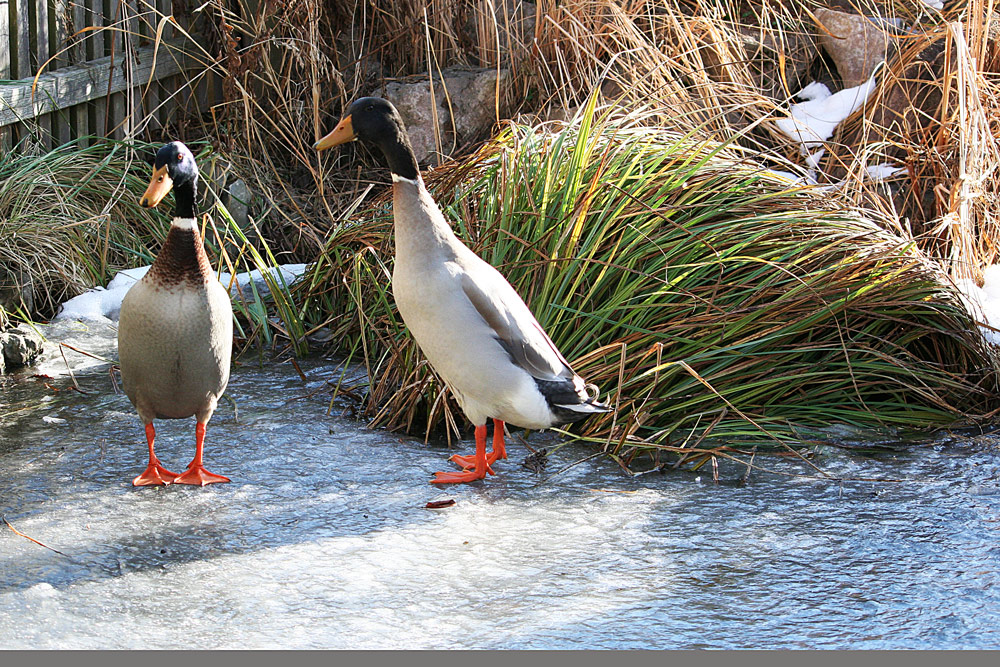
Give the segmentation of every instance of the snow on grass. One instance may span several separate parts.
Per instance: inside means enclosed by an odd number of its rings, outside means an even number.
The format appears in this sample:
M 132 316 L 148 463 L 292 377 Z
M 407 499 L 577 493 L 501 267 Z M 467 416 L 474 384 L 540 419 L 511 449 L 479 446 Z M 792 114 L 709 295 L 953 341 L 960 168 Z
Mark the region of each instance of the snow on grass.
M 833 136 L 837 126 L 865 103 L 876 87 L 875 72 L 871 78 L 863 84 L 834 93 L 823 83 L 813 82 L 803 88 L 796 96 L 801 101 L 791 107 L 789 117 L 778 119 L 775 123 L 785 135 L 798 142 L 807 168 L 805 175 L 797 176 L 788 172 L 769 171 L 774 175 L 789 179 L 796 185 L 816 186 L 829 191 L 834 191 L 844 187 L 846 180 L 822 186 L 818 186 L 819 162 L 827 150 L 821 145 Z M 891 177 L 904 169 L 887 163 L 866 167 L 864 175 L 875 182 Z
M 63 303 L 55 319 L 88 321 L 117 320 L 122 301 L 128 290 L 147 273 L 150 267 L 145 266 L 120 271 L 106 288 L 97 287 L 86 292 Z M 258 292 L 265 294 L 269 292 L 261 270 L 237 274 L 230 293 L 235 296 L 254 283 Z M 306 264 L 288 264 L 268 269 L 275 280 L 288 285 L 304 273 Z M 229 273 L 222 273 L 219 281 L 228 288 L 233 277 Z
M 984 272 L 984 283 L 981 288 L 971 279 L 961 279 L 955 282 L 962 296 L 964 304 L 971 315 L 981 324 L 980 330 L 986 340 L 994 345 L 1000 345 L 1000 333 L 992 328 L 1000 329 L 1000 264 L 988 267 Z
M 869 80 L 858 86 L 833 93 L 822 83 L 814 82 L 802 89 L 796 96 L 805 101 L 792 105 L 789 117 L 777 120 L 777 126 L 783 133 L 802 144 L 803 154 L 808 154 L 811 150 L 830 138 L 839 124 L 864 104 L 876 86 L 874 73 Z

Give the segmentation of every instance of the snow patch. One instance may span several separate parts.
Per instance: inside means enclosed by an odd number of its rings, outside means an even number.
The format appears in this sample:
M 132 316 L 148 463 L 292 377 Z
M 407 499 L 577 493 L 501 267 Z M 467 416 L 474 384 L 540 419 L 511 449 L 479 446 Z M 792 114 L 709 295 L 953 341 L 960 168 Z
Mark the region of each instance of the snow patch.
M 789 118 L 777 119 L 777 126 L 782 132 L 802 145 L 802 150 L 805 155 L 831 137 L 839 124 L 863 105 L 876 87 L 875 73 L 863 84 L 831 94 L 829 88 L 822 83 L 814 82 L 802 89 L 796 96 L 805 101 L 792 105 Z
M 129 289 L 146 274 L 150 267 L 144 266 L 120 271 L 106 288 L 96 287 L 63 303 L 54 319 L 66 319 L 83 321 L 108 319 L 113 321 L 117 320 L 122 300 Z
M 106 288 L 96 287 L 63 303 L 54 320 L 101 321 L 117 321 L 122 301 L 129 289 L 145 275 L 151 266 L 143 266 L 119 272 Z M 254 282 L 257 292 L 266 295 L 269 291 L 261 269 L 237 274 L 230 293 L 235 296 L 249 288 L 250 284 Z M 305 272 L 306 264 L 288 264 L 266 269 L 276 280 L 288 285 Z M 232 279 L 231 274 L 221 273 L 220 282 L 228 288 Z
M 1000 345 L 1000 332 L 994 331 L 990 327 L 1000 329 L 1000 265 L 993 265 L 984 270 L 984 283 L 981 288 L 971 279 L 962 279 L 955 281 L 961 295 L 963 302 L 971 316 L 981 323 L 980 330 L 986 340 L 995 345 Z

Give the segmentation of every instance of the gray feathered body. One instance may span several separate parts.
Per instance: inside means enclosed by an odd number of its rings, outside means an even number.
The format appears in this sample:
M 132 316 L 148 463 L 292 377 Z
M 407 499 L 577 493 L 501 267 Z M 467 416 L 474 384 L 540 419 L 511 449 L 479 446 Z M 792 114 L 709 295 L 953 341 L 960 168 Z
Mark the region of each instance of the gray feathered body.
M 188 224 L 175 220 L 163 249 L 149 272 L 128 291 L 121 306 L 118 335 L 120 367 L 125 391 L 145 424 L 156 418 L 185 418 L 194 415 L 202 424 L 208 421 L 227 385 L 229 377 L 233 327 L 231 302 L 228 294 L 212 272 L 193 221 Z
M 527 428 L 541 429 L 574 421 L 610 409 L 589 396 L 584 381 L 569 366 L 515 290 L 497 270 L 477 256 L 456 237 L 420 179 L 393 178 L 396 253 L 392 279 L 393 294 L 401 316 L 426 358 L 452 391 L 469 420 L 480 426 L 490 417 Z

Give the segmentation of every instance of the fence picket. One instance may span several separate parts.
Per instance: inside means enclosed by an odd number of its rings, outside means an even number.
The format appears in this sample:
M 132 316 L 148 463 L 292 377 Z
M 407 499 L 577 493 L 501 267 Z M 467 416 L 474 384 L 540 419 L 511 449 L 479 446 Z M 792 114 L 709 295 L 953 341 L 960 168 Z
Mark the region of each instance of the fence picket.
M 68 0 L 50 0 L 52 4 L 50 8 L 49 20 L 50 40 L 50 54 L 55 58 L 46 71 L 64 67 L 70 64 L 73 50 L 70 45 L 67 21 L 67 15 L 69 7 Z M 68 108 L 58 114 L 52 114 L 53 134 L 59 145 L 67 144 L 73 137 L 75 112 L 73 108 Z
M 0 0 L 0 79 L 9 79 L 11 75 L 10 22 L 10 15 L 11 11 L 10 0 Z M 0 127 L 0 151 L 9 151 L 11 143 L 11 130 L 7 127 Z
M 83 28 L 88 25 L 86 7 L 83 0 L 72 0 L 72 32 L 74 43 L 71 61 L 73 65 L 85 63 L 88 59 L 86 33 L 79 33 Z M 73 135 L 77 138 L 79 145 L 83 146 L 87 143 L 83 138 L 90 134 L 89 122 L 90 110 L 90 104 L 85 103 L 74 106 L 72 112 Z
M 107 123 L 107 112 L 109 100 L 103 98 L 99 98 L 88 104 L 90 111 L 90 121 L 91 133 L 97 136 L 105 136 L 108 130 Z M 87 56 L 90 61 L 105 57 L 108 53 L 106 36 L 108 31 L 102 30 L 93 30 L 91 34 L 91 49 Z M 87 7 L 90 11 L 90 21 L 92 26 L 99 28 L 106 26 L 104 0 L 86 0 Z
M 172 13 L 172 0 L 0 0 L 0 80 L 6 81 L 0 85 L 0 148 L 9 149 L 28 138 L 28 145 L 38 144 L 44 150 L 79 139 L 82 146 L 88 135 L 133 138 L 139 131 L 156 138 L 181 104 L 175 96 L 179 86 L 185 86 L 184 70 L 196 64 L 184 53 L 183 40 L 167 23 L 154 61 L 154 40 L 159 19 Z M 215 93 L 210 83 L 201 94 L 210 107 Z M 192 96 L 183 88 L 185 101 Z
M 35 40 L 35 61 L 32 74 L 38 71 L 47 61 L 50 55 L 49 44 L 49 11 L 48 0 L 34 0 L 35 16 L 34 28 Z M 36 125 L 38 129 L 38 140 L 43 150 L 51 149 L 53 143 L 52 130 L 52 117 L 47 114 L 37 118 Z

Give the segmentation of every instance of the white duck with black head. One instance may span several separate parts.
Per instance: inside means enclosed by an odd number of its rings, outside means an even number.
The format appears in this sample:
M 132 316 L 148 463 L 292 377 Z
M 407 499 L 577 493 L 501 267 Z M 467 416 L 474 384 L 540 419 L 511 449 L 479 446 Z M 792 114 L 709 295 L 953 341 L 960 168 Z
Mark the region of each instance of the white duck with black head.
M 124 390 L 145 426 L 150 461 L 145 471 L 133 480 L 135 486 L 172 484 L 203 485 L 230 481 L 225 477 L 208 472 L 202 463 L 206 427 L 229 380 L 233 333 L 233 314 L 229 294 L 217 279 L 209 263 L 196 221 L 195 206 L 199 173 L 192 153 L 182 142 L 170 142 L 157 151 L 151 180 L 139 203 L 145 207 L 156 207 L 172 189 L 175 197 L 175 213 L 165 243 L 147 274 L 128 291 L 121 306 L 118 334 L 119 357 Z M 179 419 L 196 417 L 196 454 L 184 473 L 177 475 L 162 466 L 154 453 L 154 419 Z
M 357 139 L 381 149 L 392 175 L 395 248 L 392 289 L 399 313 L 425 356 L 456 397 L 468 419 L 475 425 L 476 455 L 451 457 L 464 471 L 436 473 L 433 483 L 462 483 L 485 478 L 495 460 L 506 458 L 504 443 L 504 421 L 524 428 L 541 429 L 577 421 L 611 409 L 593 396 L 582 378 L 574 372 L 509 282 L 458 239 L 423 183 L 403 122 L 396 109 L 386 99 L 366 97 L 355 101 L 335 129 L 314 145 L 319 151 Z M 494 421 L 493 451 L 486 453 L 487 421 L 491 416 Z

